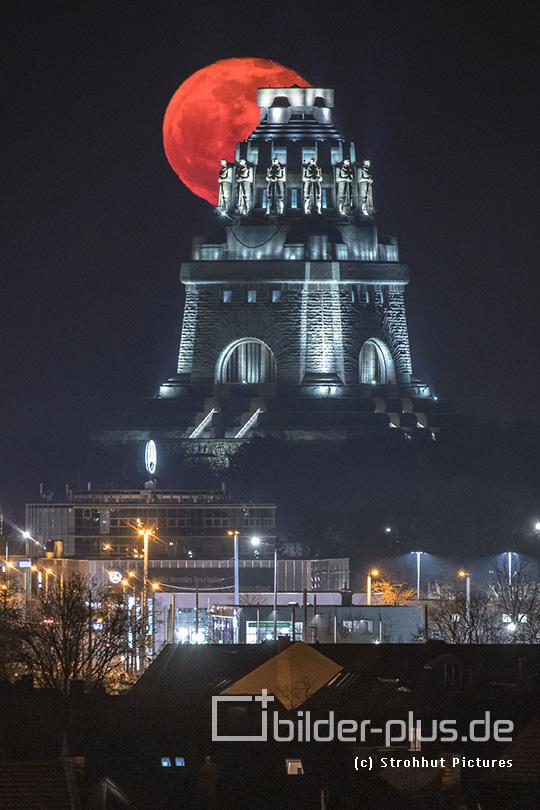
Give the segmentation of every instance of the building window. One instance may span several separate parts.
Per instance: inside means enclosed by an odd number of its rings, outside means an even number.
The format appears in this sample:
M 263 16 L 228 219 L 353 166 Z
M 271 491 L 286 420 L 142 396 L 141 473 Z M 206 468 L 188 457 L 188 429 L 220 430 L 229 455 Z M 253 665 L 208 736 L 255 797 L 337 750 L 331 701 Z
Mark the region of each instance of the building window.
M 290 207 L 294 209 L 296 209 L 298 205 L 298 189 L 293 187 L 290 191 L 291 198 L 290 203 Z
M 321 192 L 322 206 L 322 208 L 327 208 L 327 190 L 323 188 Z
M 235 342 L 225 349 L 218 362 L 217 369 L 217 382 L 236 384 L 234 383 L 256 384 L 266 382 L 275 382 L 276 374 L 276 365 L 274 355 L 268 346 L 260 340 L 254 339 L 243 339 Z
M 395 375 L 394 364 L 388 347 L 380 340 L 373 338 L 365 342 L 360 352 L 359 359 L 359 379 L 361 383 L 370 384 L 386 384 L 395 382 Z
M 171 762 L 170 757 L 161 757 L 161 766 L 164 767 L 171 767 Z
M 281 290 L 272 290 L 272 298 L 271 296 L 272 303 L 276 303 L 280 302 L 281 298 Z
M 250 303 L 255 303 L 257 298 L 257 294 L 255 290 L 248 290 L 247 293 L 247 302 Z
M 230 303 L 232 300 L 232 291 L 230 290 L 223 290 L 222 293 L 222 302 L 225 303 Z
M 302 147 L 302 164 L 308 163 L 312 159 L 317 160 L 317 145 L 309 146 Z

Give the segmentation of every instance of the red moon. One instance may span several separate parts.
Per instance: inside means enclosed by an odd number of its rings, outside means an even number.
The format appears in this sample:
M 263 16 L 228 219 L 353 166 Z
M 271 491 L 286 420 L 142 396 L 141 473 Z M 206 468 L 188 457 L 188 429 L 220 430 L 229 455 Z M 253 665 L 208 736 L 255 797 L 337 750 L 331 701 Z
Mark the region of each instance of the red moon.
M 218 188 L 217 179 L 221 158 L 234 162 L 236 143 L 245 140 L 259 123 L 259 109 L 257 105 L 257 88 L 266 86 L 283 87 L 295 84 L 306 87 L 312 86 L 294 71 L 269 60 L 250 58 L 233 58 L 219 61 L 194 73 L 176 91 L 169 104 L 164 117 L 163 132 L 165 153 L 172 168 L 187 187 L 197 195 L 216 205 L 218 200 Z

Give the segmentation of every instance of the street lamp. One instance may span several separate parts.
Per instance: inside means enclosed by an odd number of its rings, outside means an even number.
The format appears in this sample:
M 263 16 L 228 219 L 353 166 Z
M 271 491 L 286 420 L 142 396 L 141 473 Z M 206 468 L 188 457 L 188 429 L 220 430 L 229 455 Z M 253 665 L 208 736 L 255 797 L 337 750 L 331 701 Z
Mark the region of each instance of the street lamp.
M 144 538 L 143 553 L 143 607 L 146 615 L 147 600 L 148 568 L 149 541 L 149 537 L 154 535 L 154 527 L 143 527 L 140 519 L 137 519 L 138 534 Z
M 416 554 L 416 563 L 417 585 L 417 600 L 420 601 L 420 586 L 421 564 L 421 556 L 425 553 L 421 551 L 411 552 L 411 554 Z
M 468 623 L 470 619 L 470 601 L 471 597 L 470 578 L 470 573 L 463 570 L 459 571 L 459 576 L 466 579 L 466 617 Z
M 23 538 L 25 542 L 24 547 L 24 552 L 26 556 L 28 553 L 28 540 L 32 539 L 31 534 L 28 530 L 25 530 L 21 532 Z
M 241 531 L 237 530 L 229 530 L 228 535 L 233 536 L 234 540 L 234 597 L 235 615 L 239 605 L 239 556 L 238 537 Z M 233 628 L 234 634 L 234 642 L 238 644 L 238 615 L 236 615 Z
M 237 607 L 239 603 L 239 556 L 238 537 L 241 531 L 237 530 L 229 530 L 227 534 L 234 537 L 234 603 Z
M 372 576 L 378 576 L 379 572 L 376 568 L 367 573 L 367 605 L 371 606 L 372 602 Z
M 46 568 L 45 571 L 46 576 L 45 581 L 45 596 L 47 599 L 48 595 L 48 581 L 49 575 L 50 575 L 54 574 L 51 568 Z
M 508 573 L 508 582 L 510 588 L 512 584 L 512 552 L 506 552 L 507 559 Z
M 144 527 L 139 519 L 137 519 L 138 534 L 144 538 L 143 551 L 143 595 L 142 616 L 145 627 L 148 623 L 147 612 L 148 602 L 147 598 L 148 574 L 149 537 L 154 535 L 155 527 Z M 144 656 L 146 656 L 146 632 L 145 630 L 144 645 Z
M 277 641 L 277 589 L 278 567 L 278 554 L 277 545 L 274 541 L 274 613 L 274 626 L 273 631 L 274 641 Z M 262 542 L 259 537 L 254 537 L 251 541 L 254 546 L 259 546 Z M 265 545 L 271 545 L 271 543 L 266 542 Z

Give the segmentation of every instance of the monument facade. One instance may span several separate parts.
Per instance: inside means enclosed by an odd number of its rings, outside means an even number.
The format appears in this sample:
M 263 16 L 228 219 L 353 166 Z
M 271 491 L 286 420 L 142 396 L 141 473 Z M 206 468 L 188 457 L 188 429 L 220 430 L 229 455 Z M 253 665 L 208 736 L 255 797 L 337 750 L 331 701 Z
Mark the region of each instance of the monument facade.
M 161 385 L 157 399 L 140 408 L 119 429 L 97 432 L 93 438 L 103 442 L 149 441 L 182 445 L 190 452 L 204 447 L 204 453 L 230 454 L 236 445 L 259 435 L 297 441 L 335 441 L 395 434 L 404 439 L 435 439 L 442 429 L 463 425 L 463 417 L 452 413 L 448 403 L 438 400 L 413 373 L 404 296 L 409 277 L 407 266 L 400 261 L 396 238 L 380 234 L 376 217 L 376 183 L 369 158 L 339 133 L 332 123 L 333 90 L 295 87 L 259 88 L 260 123 L 249 137 L 237 145 L 235 162 L 216 159 L 216 183 L 220 196 L 208 235 L 194 238 L 191 258 L 181 266 L 181 279 L 186 291 L 177 373 Z

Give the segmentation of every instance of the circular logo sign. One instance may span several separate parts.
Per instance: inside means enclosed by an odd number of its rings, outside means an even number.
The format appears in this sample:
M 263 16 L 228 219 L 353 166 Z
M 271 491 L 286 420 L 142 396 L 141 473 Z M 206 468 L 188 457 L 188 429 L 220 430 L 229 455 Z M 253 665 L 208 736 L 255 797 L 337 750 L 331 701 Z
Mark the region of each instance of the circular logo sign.
M 155 442 L 151 440 L 146 443 L 145 450 L 145 465 L 147 472 L 151 475 L 155 474 L 157 463 L 157 450 Z
M 122 580 L 122 576 L 121 572 L 114 570 L 112 570 L 108 572 L 109 579 L 112 584 L 117 584 L 121 582 Z

